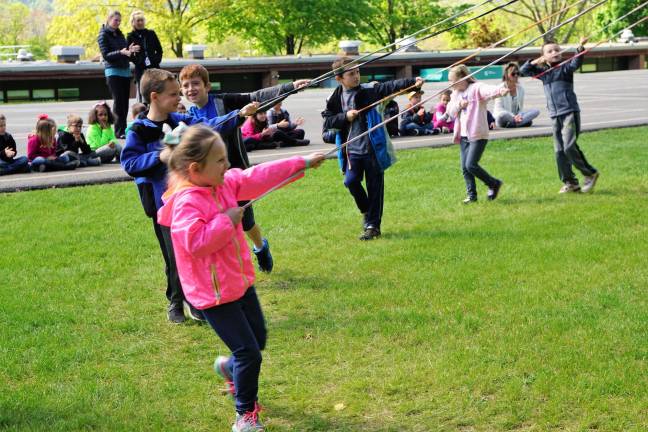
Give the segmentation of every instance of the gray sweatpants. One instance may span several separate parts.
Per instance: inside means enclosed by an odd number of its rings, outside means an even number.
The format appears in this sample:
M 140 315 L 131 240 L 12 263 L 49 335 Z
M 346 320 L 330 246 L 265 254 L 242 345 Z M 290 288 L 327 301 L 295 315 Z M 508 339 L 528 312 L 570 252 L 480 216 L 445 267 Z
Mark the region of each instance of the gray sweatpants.
M 555 153 L 559 177 L 563 183 L 578 184 L 578 180 L 572 169 L 572 165 L 576 167 L 584 176 L 590 176 L 598 171 L 588 163 L 583 153 L 577 145 L 577 139 L 580 132 L 580 112 L 573 112 L 552 118 Z

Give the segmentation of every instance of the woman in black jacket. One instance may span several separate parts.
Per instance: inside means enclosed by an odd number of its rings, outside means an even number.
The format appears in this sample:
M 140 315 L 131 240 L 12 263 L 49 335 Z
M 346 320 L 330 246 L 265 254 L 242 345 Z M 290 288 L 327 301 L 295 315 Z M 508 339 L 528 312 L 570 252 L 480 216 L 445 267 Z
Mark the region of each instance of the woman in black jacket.
M 130 14 L 130 22 L 133 29 L 127 36 L 127 41 L 128 45 L 135 45 L 140 47 L 140 50 L 131 57 L 131 61 L 135 64 L 135 79 L 137 91 L 137 98 L 138 102 L 142 102 L 142 98 L 140 90 L 140 80 L 145 70 L 151 68 L 159 68 L 163 54 L 163 50 L 159 40 L 156 34 L 153 30 L 146 29 L 146 23 L 143 11 L 136 10 Z
M 121 15 L 119 11 L 114 11 L 109 14 L 106 24 L 102 26 L 98 36 L 98 43 L 105 66 L 105 74 L 108 86 L 113 98 L 113 106 L 112 110 L 116 117 L 115 126 L 115 134 L 117 138 L 125 138 L 125 133 L 127 116 L 129 105 L 130 85 L 131 81 L 130 62 L 131 57 L 140 51 L 140 47 L 134 44 L 129 45 L 119 27 L 121 23 Z

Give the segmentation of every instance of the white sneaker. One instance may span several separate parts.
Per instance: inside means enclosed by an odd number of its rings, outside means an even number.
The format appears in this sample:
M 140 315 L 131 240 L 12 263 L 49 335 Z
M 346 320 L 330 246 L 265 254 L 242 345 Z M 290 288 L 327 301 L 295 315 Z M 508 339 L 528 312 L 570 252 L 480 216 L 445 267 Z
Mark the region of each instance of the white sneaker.
M 578 184 L 566 183 L 565 183 L 561 189 L 559 191 L 560 194 L 569 193 L 573 193 L 580 192 L 581 190 L 580 186 Z
M 265 427 L 258 418 L 258 414 L 261 409 L 260 405 L 257 403 L 255 403 L 255 407 L 253 411 L 247 412 L 242 415 L 237 413 L 235 422 L 232 427 L 232 432 L 261 432 L 265 431 Z
M 592 191 L 596 183 L 599 176 L 599 172 L 595 172 L 592 176 L 588 176 L 584 177 L 582 192 L 585 193 Z

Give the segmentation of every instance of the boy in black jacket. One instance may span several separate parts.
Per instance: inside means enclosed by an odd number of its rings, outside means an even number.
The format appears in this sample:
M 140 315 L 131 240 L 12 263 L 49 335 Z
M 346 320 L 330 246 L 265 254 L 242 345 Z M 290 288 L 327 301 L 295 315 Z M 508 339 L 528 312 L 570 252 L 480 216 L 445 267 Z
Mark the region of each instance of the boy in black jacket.
M 16 173 L 29 172 L 30 170 L 28 160 L 26 156 L 16 157 L 17 152 L 15 140 L 13 139 L 12 135 L 6 132 L 6 117 L 2 114 L 0 114 L 0 175 L 4 175 Z
M 364 217 L 364 231 L 359 240 L 371 240 L 381 235 L 380 229 L 383 210 L 384 184 L 384 172 L 393 162 L 393 156 L 390 152 L 388 137 L 384 126 L 350 144 L 338 154 L 345 177 L 344 183 L 353 197 L 358 208 Z M 359 68 L 352 68 L 346 71 L 342 68 L 353 61 L 350 57 L 340 57 L 332 65 L 334 71 L 338 71 L 335 78 L 340 84 L 326 101 L 326 108 L 322 113 L 324 120 L 324 128 L 337 130 L 341 143 L 348 141 L 367 131 L 370 127 L 382 121 L 382 116 L 377 113 L 376 108 L 360 113 L 359 110 L 385 97 L 415 84 L 420 88 L 424 82 L 421 78 L 396 80 L 380 83 L 361 84 Z M 362 178 L 366 178 L 366 192 L 362 184 Z
M 82 132 L 83 120 L 78 115 L 68 115 L 67 120 L 67 128 L 58 132 L 57 137 L 57 145 L 56 152 L 57 156 L 65 155 L 71 160 L 79 161 L 79 167 L 92 166 L 97 166 L 101 164 L 101 160 L 97 154 L 88 145 Z

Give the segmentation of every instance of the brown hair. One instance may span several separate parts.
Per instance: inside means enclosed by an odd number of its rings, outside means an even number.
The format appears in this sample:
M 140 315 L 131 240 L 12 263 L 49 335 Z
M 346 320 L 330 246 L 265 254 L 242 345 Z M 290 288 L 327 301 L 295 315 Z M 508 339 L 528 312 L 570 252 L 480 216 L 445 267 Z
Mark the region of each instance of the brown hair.
M 88 117 L 88 124 L 92 125 L 93 124 L 99 124 L 97 112 L 97 108 L 102 107 L 106 108 L 107 114 L 107 120 L 109 125 L 113 124 L 115 120 L 113 113 L 108 105 L 104 100 L 95 104 L 90 111 Z
M 142 103 L 138 103 L 140 102 L 134 104 L 131 108 L 131 115 L 133 119 L 136 119 L 138 115 L 142 112 L 146 111 L 147 107 Z
M 541 47 L 541 53 L 544 53 L 544 48 L 549 45 L 559 45 L 558 42 L 552 39 L 548 39 L 544 41 Z
M 250 117 L 250 118 L 255 127 L 255 131 L 260 131 L 268 127 L 268 123 L 267 114 L 265 111 L 259 111 Z M 259 120 L 257 116 L 257 115 L 262 114 L 266 115 L 266 120 L 264 121 Z
M 4 121 L 6 124 L 6 118 L 4 114 L 0 114 L 0 121 Z
M 182 135 L 179 145 L 168 145 L 162 151 L 160 158 L 167 161 L 168 168 L 175 176 L 181 179 L 187 179 L 190 164 L 196 162 L 202 169 L 206 163 L 206 159 L 213 146 L 218 143 L 223 146 L 225 145 L 219 134 L 206 126 L 196 125 L 188 128 Z
M 346 70 L 343 68 L 347 65 L 355 61 L 351 58 L 347 56 L 341 56 L 343 57 L 339 57 L 333 62 L 332 66 L 332 70 L 335 71 L 335 75 L 341 77 L 344 73 L 348 71 L 348 69 Z
M 141 93 L 146 103 L 150 104 L 151 102 L 150 96 L 152 92 L 161 93 L 164 91 L 167 82 L 177 81 L 175 75 L 168 71 L 160 69 L 147 69 L 143 75 L 140 84 Z
M 200 78 L 206 86 L 209 84 L 209 74 L 206 68 L 199 64 L 190 64 L 182 68 L 179 75 L 179 79 L 181 82 L 188 79 L 195 78 Z
M 452 91 L 448 89 L 447 89 L 445 90 L 444 90 L 440 93 L 439 98 L 443 97 L 441 96 L 446 96 L 451 97 L 452 93 Z
M 38 121 L 35 128 L 35 134 L 38 139 L 40 147 L 51 148 L 54 144 L 54 136 L 55 132 L 52 130 L 56 128 L 56 123 L 51 118 L 45 117 L 41 117 Z
M 511 62 L 506 63 L 503 69 L 502 81 L 506 81 L 507 75 L 508 75 L 508 71 L 513 68 L 517 69 L 519 73 L 519 64 L 516 62 L 513 61 Z
M 78 125 L 80 128 L 83 124 L 83 121 L 81 117 L 77 115 L 73 114 L 71 114 L 67 116 L 67 124 L 68 126 L 73 125 Z
M 449 75 L 450 81 L 460 80 L 469 76 L 470 72 L 467 66 L 463 64 L 452 67 L 450 70 Z M 477 82 L 472 76 L 464 80 L 470 84 Z

